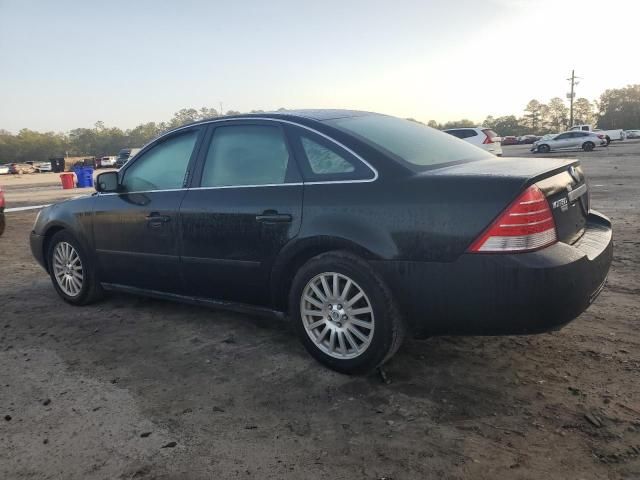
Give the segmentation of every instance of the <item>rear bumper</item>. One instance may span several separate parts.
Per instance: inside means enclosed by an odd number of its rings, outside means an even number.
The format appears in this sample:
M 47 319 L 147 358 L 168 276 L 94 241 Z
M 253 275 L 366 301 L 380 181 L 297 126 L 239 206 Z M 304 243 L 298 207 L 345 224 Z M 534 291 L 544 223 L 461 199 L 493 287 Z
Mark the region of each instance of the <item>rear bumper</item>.
M 498 143 L 493 143 L 489 144 L 483 144 L 482 147 L 487 151 L 497 156 L 502 156 L 503 154 L 502 148 L 500 144 Z
M 592 303 L 603 287 L 611 264 L 613 245 L 611 224 L 607 218 L 595 212 L 590 212 L 584 235 L 573 245 L 558 243 L 536 252 L 516 254 L 464 254 L 452 263 L 390 261 L 371 262 L 391 287 L 412 330 L 419 335 L 452 334 L 492 335 L 537 333 L 557 329 L 579 316 Z

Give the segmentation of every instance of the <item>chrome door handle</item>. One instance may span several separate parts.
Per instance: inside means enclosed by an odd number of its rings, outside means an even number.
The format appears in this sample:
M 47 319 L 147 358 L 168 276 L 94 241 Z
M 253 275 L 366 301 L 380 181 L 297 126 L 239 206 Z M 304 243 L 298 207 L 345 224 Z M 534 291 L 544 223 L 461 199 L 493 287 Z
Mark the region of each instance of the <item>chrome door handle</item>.
M 292 220 L 292 215 L 288 214 L 281 214 L 274 210 L 268 210 L 260 214 L 256 215 L 256 219 L 258 222 L 269 223 L 290 223 Z
M 159 226 L 163 224 L 168 223 L 171 219 L 171 217 L 166 215 L 161 215 L 157 212 L 153 212 L 146 216 L 146 218 L 147 222 L 152 226 Z

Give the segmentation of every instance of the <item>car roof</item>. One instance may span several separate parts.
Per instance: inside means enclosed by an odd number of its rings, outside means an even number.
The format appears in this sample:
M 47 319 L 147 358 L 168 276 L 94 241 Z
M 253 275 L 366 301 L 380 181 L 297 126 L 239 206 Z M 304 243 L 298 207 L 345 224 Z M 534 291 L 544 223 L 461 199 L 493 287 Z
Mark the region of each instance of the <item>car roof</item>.
M 372 112 L 354 110 L 340 109 L 296 109 L 294 110 L 283 110 L 251 113 L 214 117 L 193 123 L 204 123 L 219 120 L 238 118 L 271 118 L 275 119 L 282 118 L 296 118 L 320 121 L 332 120 L 334 119 L 373 115 L 383 115 L 378 113 Z
M 248 119 L 252 118 L 261 119 L 267 119 L 296 120 L 302 123 L 313 122 L 321 122 L 334 119 L 375 115 L 384 116 L 384 114 L 373 112 L 343 109 L 297 109 L 293 110 L 283 110 L 219 116 L 205 119 L 179 126 L 162 134 L 164 136 L 173 132 L 190 126 L 231 119 Z

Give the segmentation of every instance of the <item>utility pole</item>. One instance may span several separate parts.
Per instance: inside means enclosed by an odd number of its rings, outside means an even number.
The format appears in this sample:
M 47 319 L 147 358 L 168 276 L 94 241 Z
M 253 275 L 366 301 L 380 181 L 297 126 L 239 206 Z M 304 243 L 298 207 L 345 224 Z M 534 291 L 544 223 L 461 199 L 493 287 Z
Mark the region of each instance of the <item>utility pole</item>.
M 580 83 L 576 80 L 581 77 L 575 77 L 575 72 L 576 71 L 572 70 L 571 77 L 566 80 L 571 82 L 570 93 L 566 94 L 570 101 L 570 111 L 569 128 L 573 127 L 574 119 L 574 114 L 573 105 L 575 96 L 574 89 L 575 85 L 577 85 Z

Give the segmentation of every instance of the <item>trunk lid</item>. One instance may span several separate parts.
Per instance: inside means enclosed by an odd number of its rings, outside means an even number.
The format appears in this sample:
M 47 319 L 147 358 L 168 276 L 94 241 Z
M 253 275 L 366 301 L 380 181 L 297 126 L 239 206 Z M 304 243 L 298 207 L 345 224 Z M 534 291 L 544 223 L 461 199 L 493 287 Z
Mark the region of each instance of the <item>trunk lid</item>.
M 530 185 L 536 184 L 546 197 L 554 218 L 558 240 L 565 243 L 572 244 L 579 239 L 584 231 L 589 210 L 589 195 L 587 182 L 579 161 L 574 159 L 495 158 L 456 165 L 426 172 L 422 175 L 437 176 L 446 176 L 481 178 L 486 176 L 491 189 L 508 184 L 513 196 L 511 202 Z M 510 202 L 506 202 L 503 208 L 507 207 Z
M 580 238 L 584 232 L 590 205 L 588 186 L 581 166 L 576 161 L 564 171 L 537 181 L 536 185 L 541 189 L 547 199 L 555 221 L 558 240 L 571 245 Z

